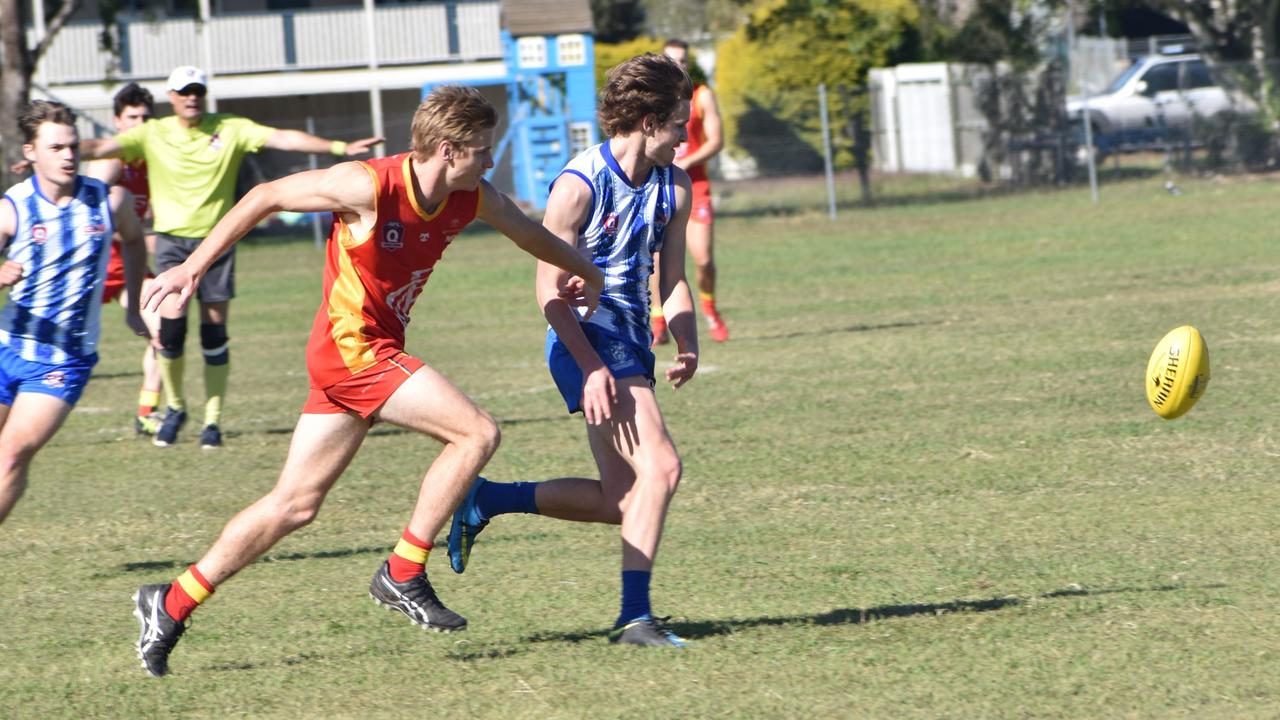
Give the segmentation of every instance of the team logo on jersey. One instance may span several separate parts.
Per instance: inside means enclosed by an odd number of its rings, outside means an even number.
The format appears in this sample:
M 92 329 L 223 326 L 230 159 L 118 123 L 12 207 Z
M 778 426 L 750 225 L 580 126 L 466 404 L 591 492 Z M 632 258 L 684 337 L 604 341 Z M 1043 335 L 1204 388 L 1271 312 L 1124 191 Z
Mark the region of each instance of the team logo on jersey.
M 446 246 L 452 243 L 457 236 L 456 232 L 444 236 L 444 243 Z
M 32 238 L 35 243 L 42 244 L 46 242 L 47 238 L 47 227 L 41 224 L 37 224 L 32 227 Z
M 609 213 L 604 220 L 604 232 L 611 236 L 616 235 L 618 228 L 619 219 L 617 213 Z
M 81 231 L 87 235 L 96 235 L 106 233 L 106 226 L 100 222 L 92 223 L 85 225 Z
M 54 389 L 60 389 L 65 387 L 66 381 L 66 375 L 64 371 L 58 370 L 47 373 L 44 377 L 42 382 L 47 387 Z
M 409 323 L 411 308 L 425 285 L 433 268 L 426 268 L 413 271 L 409 283 L 389 293 L 386 298 L 387 305 L 397 316 L 405 327 Z
M 382 236 L 380 244 L 382 248 L 391 251 L 399 250 L 403 245 L 404 227 L 400 222 L 392 220 L 384 224 L 382 231 Z
M 429 242 L 431 237 L 429 232 L 420 232 L 419 234 L 418 241 L 425 244 Z

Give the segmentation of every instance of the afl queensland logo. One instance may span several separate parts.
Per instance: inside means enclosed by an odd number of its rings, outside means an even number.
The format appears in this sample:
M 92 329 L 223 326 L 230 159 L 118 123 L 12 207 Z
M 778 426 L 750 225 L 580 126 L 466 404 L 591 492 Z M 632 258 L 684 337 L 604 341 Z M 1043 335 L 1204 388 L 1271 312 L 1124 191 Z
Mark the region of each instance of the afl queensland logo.
M 391 251 L 399 250 L 403 245 L 404 227 L 400 222 L 392 220 L 384 224 L 382 230 L 382 235 L 380 244 L 382 248 Z
M 655 210 L 655 215 L 654 219 L 655 231 L 659 233 L 663 232 L 669 220 L 669 214 L 664 203 L 659 203 Z
M 604 232 L 611 236 L 616 235 L 618 228 L 619 219 L 617 213 L 609 213 L 604 220 Z
M 45 225 L 37 224 L 32 227 L 31 235 L 34 242 L 38 244 L 42 244 L 46 242 L 48 233 Z

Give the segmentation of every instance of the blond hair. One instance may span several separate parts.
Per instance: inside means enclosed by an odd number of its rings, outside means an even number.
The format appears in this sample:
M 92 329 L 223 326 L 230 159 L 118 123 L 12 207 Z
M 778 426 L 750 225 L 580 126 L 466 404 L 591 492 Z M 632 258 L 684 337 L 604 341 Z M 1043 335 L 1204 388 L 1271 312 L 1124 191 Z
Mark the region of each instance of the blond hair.
M 416 159 L 423 162 L 430 157 L 440 142 L 447 141 L 456 146 L 465 145 L 478 132 L 496 127 L 498 120 L 496 108 L 475 88 L 455 85 L 444 85 L 435 88 L 420 104 L 415 112 L 411 127 L 410 147 Z

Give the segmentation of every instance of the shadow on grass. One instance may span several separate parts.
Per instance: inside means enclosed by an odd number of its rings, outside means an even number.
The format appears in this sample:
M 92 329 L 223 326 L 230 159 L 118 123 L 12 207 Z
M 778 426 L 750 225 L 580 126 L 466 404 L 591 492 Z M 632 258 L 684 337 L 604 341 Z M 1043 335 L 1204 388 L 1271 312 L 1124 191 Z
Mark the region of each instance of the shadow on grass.
M 956 600 L 947 602 L 888 605 L 865 608 L 842 608 L 812 615 L 788 615 L 738 619 L 695 621 L 672 621 L 667 624 L 680 635 L 691 640 L 720 635 L 730 635 L 743 630 L 759 627 L 821 625 L 858 625 L 885 619 L 919 616 L 934 616 L 970 612 L 989 612 L 1024 605 L 1031 600 L 1049 600 L 1067 597 L 1088 597 L 1101 595 L 1175 591 L 1179 590 L 1223 588 L 1224 584 L 1193 585 L 1170 585 L 1146 587 L 1128 587 L 1095 589 L 1069 588 L 1049 592 L 1028 598 L 1004 597 L 975 600 Z M 575 643 L 607 637 L 608 630 L 587 630 L 559 633 L 532 634 L 521 639 L 526 643 L 557 642 Z M 509 655 L 515 652 L 482 652 L 449 654 L 451 659 L 472 660 Z
M 934 320 L 932 321 L 910 321 L 876 324 L 856 324 L 842 327 L 830 328 L 818 328 L 766 335 L 744 337 L 740 340 L 786 340 L 804 337 L 821 336 L 839 333 L 859 333 L 893 329 L 918 327 L 944 324 L 942 320 Z
M 255 562 L 264 563 L 286 561 L 344 558 L 353 556 L 390 553 L 392 545 L 371 546 L 333 550 L 324 550 L 271 554 L 265 555 Z M 97 573 L 90 577 L 97 579 L 128 573 L 165 570 L 184 569 L 194 562 L 193 560 L 166 559 L 162 560 L 129 562 L 121 564 L 110 571 Z
M 368 555 L 387 555 L 393 550 L 393 544 L 338 549 L 266 554 L 253 562 L 258 563 L 287 562 L 313 560 L 336 559 Z M 162 560 L 127 562 L 91 575 L 92 579 L 102 579 L 128 573 L 186 569 L 195 561 L 190 559 L 166 559 Z M 506 533 L 486 540 L 486 544 L 525 543 L 552 539 L 556 536 L 550 532 L 527 532 L 523 533 Z M 441 568 L 434 572 L 444 572 Z

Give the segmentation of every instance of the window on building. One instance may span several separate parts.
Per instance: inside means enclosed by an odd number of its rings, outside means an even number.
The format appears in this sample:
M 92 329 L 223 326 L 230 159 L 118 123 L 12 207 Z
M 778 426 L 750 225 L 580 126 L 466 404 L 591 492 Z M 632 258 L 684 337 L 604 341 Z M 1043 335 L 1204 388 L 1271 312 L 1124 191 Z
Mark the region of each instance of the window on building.
M 567 34 L 556 37 L 557 51 L 557 58 L 559 66 L 576 66 L 586 64 L 586 44 L 584 38 L 581 34 Z
M 520 67 L 531 68 L 546 67 L 547 63 L 546 41 L 545 37 L 520 37 L 517 42 L 518 63 Z
M 592 124 L 588 122 L 576 122 L 569 125 L 569 133 L 570 155 L 575 157 L 593 144 L 594 136 L 594 129 Z

